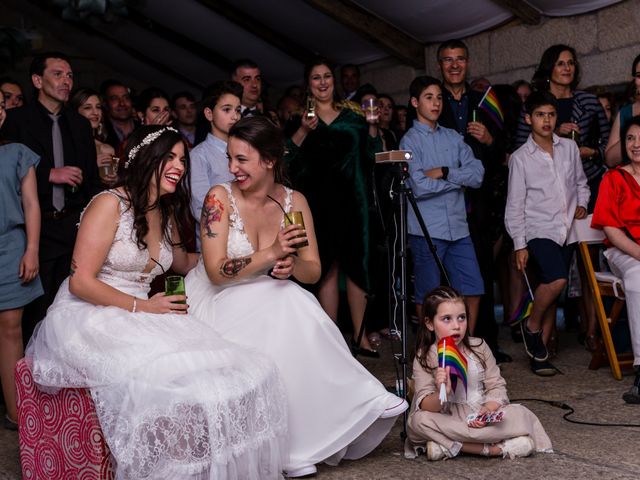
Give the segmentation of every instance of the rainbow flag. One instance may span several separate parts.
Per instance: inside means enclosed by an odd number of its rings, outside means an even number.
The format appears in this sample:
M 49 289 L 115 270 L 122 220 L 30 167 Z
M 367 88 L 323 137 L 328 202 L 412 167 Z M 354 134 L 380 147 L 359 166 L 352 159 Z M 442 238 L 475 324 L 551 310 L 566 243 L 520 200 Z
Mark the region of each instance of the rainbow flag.
M 504 124 L 504 115 L 499 101 L 497 95 L 490 85 L 487 90 L 477 106 L 485 111 L 493 121 L 497 124 L 500 129 L 502 129 Z
M 456 389 L 458 378 L 462 381 L 466 393 L 467 385 L 467 360 L 457 347 L 453 337 L 444 337 L 438 343 L 437 353 L 438 355 L 438 365 L 443 368 L 450 367 L 451 384 L 454 392 Z
M 518 324 L 530 316 L 532 311 L 533 304 L 533 300 L 529 291 L 527 291 L 521 300 L 516 310 L 508 321 L 508 325 L 513 326 Z

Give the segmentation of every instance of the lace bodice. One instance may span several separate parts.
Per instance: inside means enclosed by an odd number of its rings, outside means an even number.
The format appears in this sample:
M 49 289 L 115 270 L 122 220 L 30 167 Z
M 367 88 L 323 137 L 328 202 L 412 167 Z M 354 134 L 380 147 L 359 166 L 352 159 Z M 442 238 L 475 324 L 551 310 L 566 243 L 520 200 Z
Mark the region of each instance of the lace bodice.
M 255 249 L 251 243 L 244 229 L 244 224 L 238 209 L 235 198 L 232 193 L 231 183 L 226 183 L 221 185 L 223 185 L 228 194 L 231 206 L 229 231 L 227 245 L 227 254 L 228 258 L 236 258 L 248 256 L 254 253 Z M 285 203 L 283 206 L 285 212 L 289 213 L 291 209 L 292 194 L 293 190 L 287 187 L 283 186 L 285 193 Z M 281 224 L 281 228 L 284 228 L 284 217 Z
M 149 273 L 143 273 L 150 261 L 150 254 L 148 249 L 140 250 L 135 239 L 134 219 L 133 210 L 129 209 L 125 199 L 116 192 L 111 190 L 107 190 L 96 195 L 94 199 L 103 194 L 110 194 L 115 196 L 119 201 L 120 218 L 114 240 L 103 265 L 96 278 L 120 290 L 130 294 L 147 294 L 151 283 L 156 276 L 169 269 L 173 261 L 172 248 L 164 239 L 161 243 L 159 259 L 155 259 L 159 264 L 155 264 Z

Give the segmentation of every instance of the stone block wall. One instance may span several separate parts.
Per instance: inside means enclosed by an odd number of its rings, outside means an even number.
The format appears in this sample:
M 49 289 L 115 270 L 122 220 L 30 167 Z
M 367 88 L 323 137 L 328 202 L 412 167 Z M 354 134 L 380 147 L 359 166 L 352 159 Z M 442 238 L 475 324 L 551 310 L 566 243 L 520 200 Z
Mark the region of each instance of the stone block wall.
M 640 0 L 627 0 L 598 11 L 573 17 L 544 17 L 541 23 L 535 26 L 525 25 L 516 20 L 490 31 L 463 39 L 469 46 L 471 59 L 470 68 L 471 78 L 484 76 L 494 83 L 510 83 L 521 78 L 530 80 L 544 50 L 552 44 L 565 43 L 575 48 L 582 68 L 581 88 L 596 85 L 614 85 L 629 81 L 631 62 L 640 52 Z M 426 69 L 428 73 L 439 73 L 435 59 L 436 45 L 425 47 Z
M 640 53 L 640 0 L 627 0 L 598 11 L 572 17 L 544 17 L 539 25 L 529 26 L 515 20 L 494 29 L 463 39 L 470 49 L 469 79 L 485 76 L 493 83 L 511 83 L 520 79 L 530 80 L 544 50 L 552 44 L 563 43 L 573 46 L 577 51 L 582 70 L 581 88 L 596 85 L 609 86 L 630 82 L 631 61 Z M 437 44 L 425 46 L 425 70 L 421 71 L 387 60 L 369 63 L 361 66 L 363 82 L 371 82 L 380 90 L 390 92 L 399 103 L 406 103 L 408 86 L 415 75 L 425 74 L 439 77 L 440 73 L 436 59 Z

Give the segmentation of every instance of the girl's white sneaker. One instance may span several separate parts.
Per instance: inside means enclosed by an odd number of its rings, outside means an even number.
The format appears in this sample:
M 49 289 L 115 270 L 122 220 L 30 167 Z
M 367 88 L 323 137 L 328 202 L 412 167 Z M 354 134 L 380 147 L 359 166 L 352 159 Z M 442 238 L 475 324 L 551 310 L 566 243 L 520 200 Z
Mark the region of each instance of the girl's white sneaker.
M 437 461 L 443 459 L 447 457 L 445 449 L 441 445 L 436 442 L 432 441 L 428 441 L 426 445 L 426 449 L 427 459 L 431 461 Z
M 531 438 L 527 435 L 523 436 L 520 436 L 508 439 L 498 444 L 501 449 L 503 454 L 503 458 L 509 457 L 511 459 L 518 457 L 525 457 L 531 455 L 534 451 L 534 444 Z

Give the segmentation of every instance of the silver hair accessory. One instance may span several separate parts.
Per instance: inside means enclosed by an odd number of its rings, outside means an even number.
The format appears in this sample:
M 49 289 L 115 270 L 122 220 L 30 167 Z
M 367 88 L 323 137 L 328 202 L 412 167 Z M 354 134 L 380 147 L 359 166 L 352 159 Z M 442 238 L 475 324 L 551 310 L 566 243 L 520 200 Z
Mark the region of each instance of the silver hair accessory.
M 130 165 L 132 161 L 141 149 L 145 146 L 149 145 L 159 138 L 164 132 L 168 131 L 172 131 L 178 134 L 178 130 L 172 127 L 165 127 L 165 128 L 149 134 L 143 138 L 143 140 L 129 151 L 128 158 L 124 165 L 124 168 L 127 169 Z

